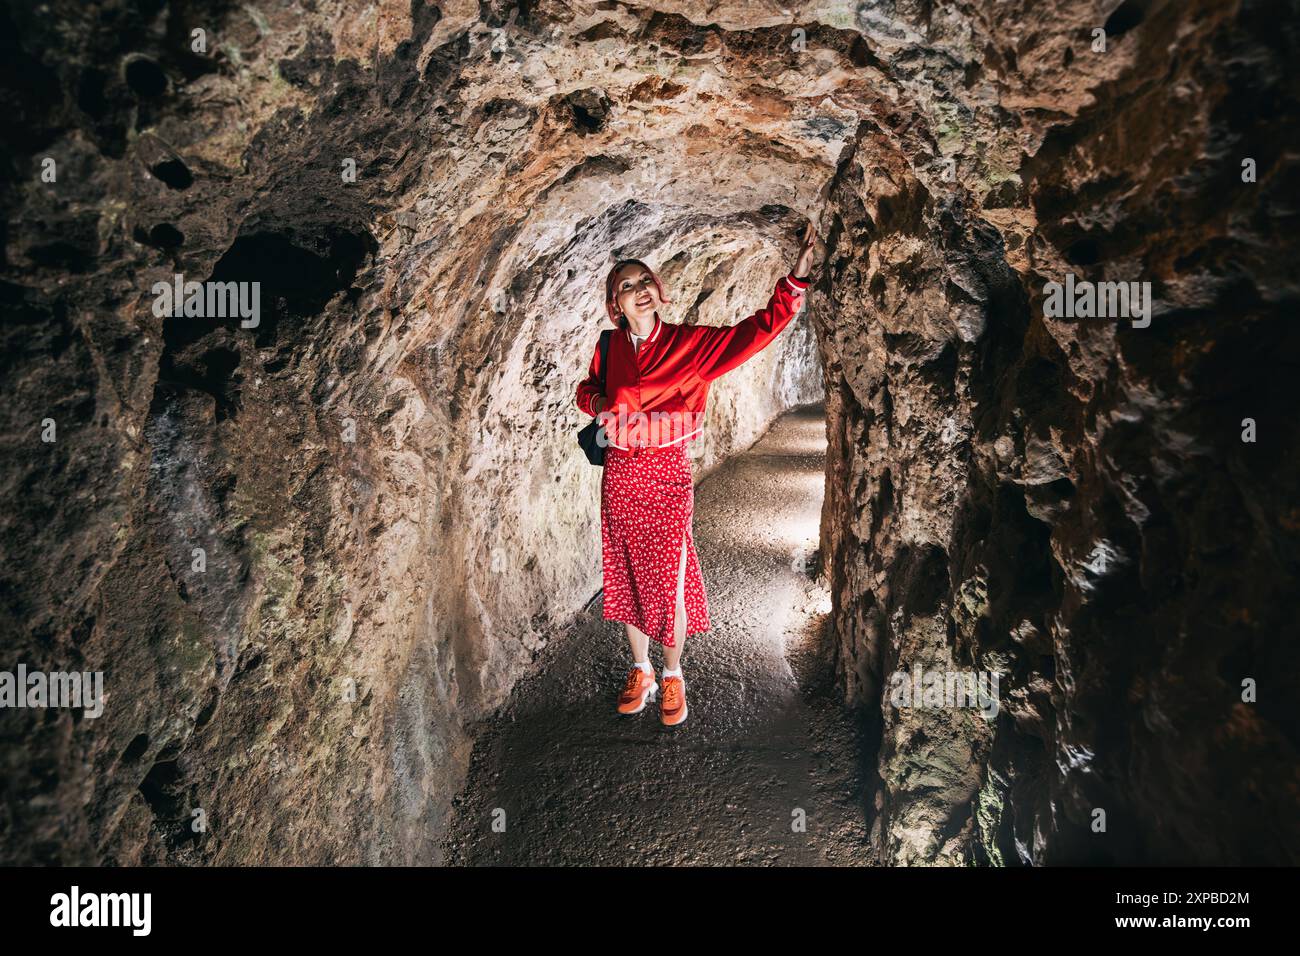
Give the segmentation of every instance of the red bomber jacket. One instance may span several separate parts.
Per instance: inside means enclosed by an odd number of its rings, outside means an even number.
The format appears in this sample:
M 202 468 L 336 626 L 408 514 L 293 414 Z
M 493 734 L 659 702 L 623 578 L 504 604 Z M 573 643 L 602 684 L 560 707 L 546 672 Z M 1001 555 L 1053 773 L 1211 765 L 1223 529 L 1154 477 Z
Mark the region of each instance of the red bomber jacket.
M 610 445 L 625 450 L 635 447 L 662 447 L 694 438 L 702 429 L 709 385 L 715 379 L 738 366 L 770 344 L 799 311 L 810 280 L 787 275 L 779 279 L 766 306 L 732 327 L 694 326 L 664 323 L 656 314 L 655 326 L 636 350 L 626 327 L 611 333 L 604 391 L 606 406 L 600 417 Z M 586 378 L 577 385 L 576 405 L 584 413 L 591 416 L 594 398 L 602 394 L 600 352 L 598 341 Z

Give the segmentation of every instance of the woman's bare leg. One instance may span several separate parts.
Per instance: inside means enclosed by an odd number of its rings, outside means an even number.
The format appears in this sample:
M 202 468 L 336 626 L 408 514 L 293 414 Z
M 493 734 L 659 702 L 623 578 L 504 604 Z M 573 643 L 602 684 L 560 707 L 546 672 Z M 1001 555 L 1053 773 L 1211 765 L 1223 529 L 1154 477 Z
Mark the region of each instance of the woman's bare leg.
M 684 598 L 684 586 L 687 557 L 685 533 L 683 534 L 682 545 L 680 556 L 673 630 L 674 634 L 674 647 L 663 647 L 666 668 L 670 670 L 678 669 L 686 636 L 687 619 Z M 627 636 L 634 661 L 641 662 L 648 660 L 649 636 L 633 625 L 625 624 Z
M 687 558 L 686 543 L 686 536 L 684 532 L 680 557 L 673 631 L 674 635 L 674 646 L 664 648 L 664 667 L 669 670 L 678 670 L 686 636 L 687 619 L 684 598 L 684 587 Z
M 625 626 L 634 662 L 640 663 L 648 661 L 648 652 L 649 636 L 631 624 L 626 624 Z

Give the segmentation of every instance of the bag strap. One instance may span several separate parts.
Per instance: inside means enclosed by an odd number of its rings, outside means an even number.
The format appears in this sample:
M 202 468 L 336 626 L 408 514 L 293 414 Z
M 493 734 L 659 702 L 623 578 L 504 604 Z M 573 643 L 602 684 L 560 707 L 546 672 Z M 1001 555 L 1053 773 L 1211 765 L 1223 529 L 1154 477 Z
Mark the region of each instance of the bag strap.
M 601 359 L 601 372 L 600 379 L 603 391 L 606 379 L 608 354 L 610 341 L 613 330 L 607 329 L 601 332 L 599 344 Z

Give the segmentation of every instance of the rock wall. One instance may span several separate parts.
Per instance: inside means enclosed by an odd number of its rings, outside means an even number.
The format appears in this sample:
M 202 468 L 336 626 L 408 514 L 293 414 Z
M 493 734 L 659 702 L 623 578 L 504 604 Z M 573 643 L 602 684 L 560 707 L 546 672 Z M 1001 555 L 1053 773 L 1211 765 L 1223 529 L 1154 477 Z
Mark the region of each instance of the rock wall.
M 818 129 L 768 144 L 753 125 L 702 124 L 714 74 L 687 61 L 736 62 L 742 91 L 758 66 L 710 30 L 703 45 L 682 17 L 620 8 L 429 6 L 418 1 L 364 6 L 332 2 L 64 4 L 5 12 L 5 104 L 17 119 L 5 134 L 4 205 L 5 513 L 2 519 L 5 669 L 105 671 L 105 712 L 5 710 L 0 860 L 72 863 L 426 863 L 439 861 L 442 820 L 463 776 L 475 721 L 497 708 L 542 647 L 599 588 L 598 475 L 577 450 L 574 393 L 597 339 L 604 274 L 617 257 L 634 255 L 660 266 L 674 301 L 668 320 L 730 324 L 762 305 L 793 259 L 801 216 L 829 176 L 827 145 Z M 714 388 L 702 470 L 750 443 L 780 410 L 822 395 L 814 339 L 802 318 L 767 352 Z M 156 314 L 154 285 L 178 275 L 196 281 L 260 283 L 261 321 Z
M 913 17 L 910 28 L 933 48 L 910 87 L 953 121 L 936 129 L 932 152 L 904 145 L 890 122 L 865 122 L 832 187 L 831 264 L 822 286 L 831 456 L 822 536 L 832 579 L 843 688 L 881 716 L 876 832 L 881 860 L 897 863 L 1294 863 L 1298 859 L 1296 660 L 1287 596 L 1296 586 L 1294 316 L 1297 297 L 1289 198 L 1296 183 L 1296 82 L 1285 70 L 1298 40 L 1282 3 L 1128 3 L 1114 5 L 968 4 L 969 19 Z M 892 674 L 921 671 L 999 674 L 1001 709 L 995 720 L 954 707 L 903 708 L 890 704 Z M 1049 316 L 1046 286 L 1071 272 L 1081 281 L 1151 282 L 1150 319 Z M 1093 26 L 1104 28 L 1105 50 L 1094 49 Z

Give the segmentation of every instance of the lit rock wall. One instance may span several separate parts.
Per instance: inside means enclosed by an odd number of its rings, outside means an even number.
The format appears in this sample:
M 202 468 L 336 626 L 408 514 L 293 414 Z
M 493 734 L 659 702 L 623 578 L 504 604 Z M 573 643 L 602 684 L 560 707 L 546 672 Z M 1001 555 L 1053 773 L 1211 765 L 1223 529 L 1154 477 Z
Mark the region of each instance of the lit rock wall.
M 665 319 L 730 325 L 761 306 L 796 255 L 797 234 L 829 177 L 842 130 L 815 124 L 816 104 L 788 102 L 766 76 L 783 39 L 696 29 L 683 15 L 592 4 L 514 10 L 460 4 L 64 4 L 6 12 L 4 102 L 15 120 L 4 132 L 4 446 L 4 668 L 105 671 L 105 714 L 9 709 L 0 714 L 3 756 L 0 860 L 71 863 L 436 863 L 443 817 L 464 776 L 473 723 L 498 707 L 539 650 L 599 588 L 598 471 L 584 461 L 573 437 L 583 421 L 572 400 L 600 329 L 604 272 L 617 257 L 635 255 L 661 268 L 674 302 Z M 699 473 L 752 442 L 780 410 L 823 395 L 809 320 L 800 317 L 770 349 L 715 385 Z M 185 280 L 260 283 L 261 321 L 155 315 L 155 282 Z

